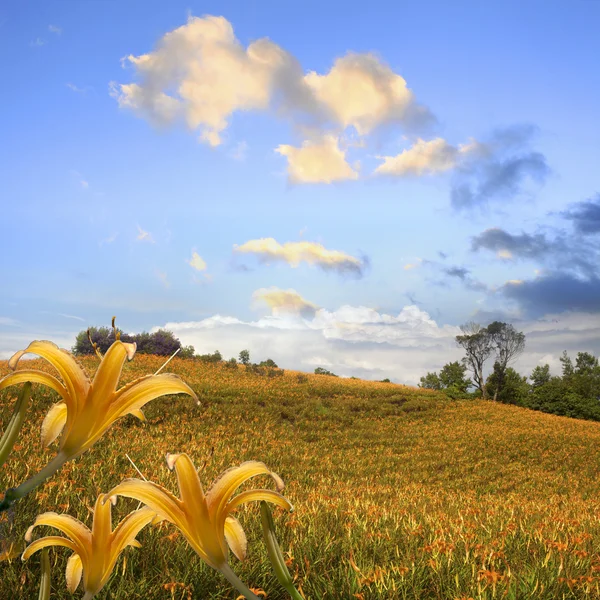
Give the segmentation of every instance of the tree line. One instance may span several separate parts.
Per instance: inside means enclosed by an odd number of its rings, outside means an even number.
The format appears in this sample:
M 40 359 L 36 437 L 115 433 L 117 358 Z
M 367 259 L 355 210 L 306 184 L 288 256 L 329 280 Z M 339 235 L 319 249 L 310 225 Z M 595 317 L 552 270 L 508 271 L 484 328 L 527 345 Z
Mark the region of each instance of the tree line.
M 462 334 L 455 337 L 456 342 L 466 352 L 462 360 L 446 364 L 439 372 L 428 373 L 420 379 L 419 387 L 444 391 L 451 398 L 479 397 L 559 415 L 600 421 L 600 367 L 598 358 L 587 352 L 578 352 L 574 365 L 565 349 L 560 359 L 562 366 L 562 376 L 551 376 L 549 364 L 535 366 L 529 377 L 521 375 L 509 365 L 525 348 L 525 334 L 518 332 L 511 324 L 495 321 L 486 327 L 470 322 L 460 327 Z M 486 379 L 483 374 L 483 366 L 490 357 L 494 358 L 493 369 Z

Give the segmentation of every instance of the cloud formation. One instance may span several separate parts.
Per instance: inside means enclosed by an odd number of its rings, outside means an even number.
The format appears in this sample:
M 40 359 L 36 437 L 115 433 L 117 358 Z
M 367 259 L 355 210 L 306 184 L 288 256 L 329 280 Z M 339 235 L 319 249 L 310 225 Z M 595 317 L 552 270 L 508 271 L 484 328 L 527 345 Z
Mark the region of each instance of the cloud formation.
M 419 138 L 411 147 L 394 156 L 382 156 L 384 162 L 376 168 L 375 174 L 382 175 L 388 175 L 400 177 L 429 175 L 441 173 L 454 169 L 463 161 L 473 156 L 482 155 L 486 152 L 485 148 L 472 139 L 469 143 L 453 146 L 441 137 L 428 141 Z
M 186 262 L 194 269 L 198 271 L 205 271 L 207 267 L 206 263 L 199 255 L 196 251 L 192 251 L 192 258 Z
M 332 135 L 326 135 L 318 141 L 305 141 L 300 148 L 287 145 L 281 145 L 275 150 L 280 154 L 287 157 L 288 165 L 287 169 L 289 182 L 297 184 L 310 183 L 331 183 L 338 181 L 358 178 L 358 173 L 347 163 L 344 150 L 340 149 L 338 139 Z
M 577 233 L 585 235 L 600 233 L 600 193 L 594 197 L 584 201 L 572 204 L 569 210 L 559 213 L 566 219 L 572 221 Z
M 512 258 L 524 258 L 537 259 L 543 257 L 553 250 L 553 245 L 546 237 L 546 235 L 541 233 L 533 235 L 525 233 L 514 235 L 498 227 L 487 229 L 478 235 L 473 237 L 471 241 L 471 250 L 475 252 L 481 249 L 489 250 L 498 253 L 501 258 L 509 259 Z
M 233 252 L 240 253 L 253 254 L 262 262 L 268 264 L 272 262 L 284 262 L 296 269 L 303 262 L 317 266 L 326 271 L 334 271 L 340 274 L 348 274 L 360 277 L 364 274 L 367 264 L 366 257 L 359 259 L 343 252 L 335 250 L 328 250 L 321 244 L 307 241 L 279 243 L 273 238 L 263 238 L 254 240 L 250 240 L 240 246 L 234 245 Z
M 252 297 L 256 306 L 262 303 L 266 304 L 271 310 L 271 314 L 275 316 L 294 315 L 306 318 L 312 318 L 319 307 L 311 302 L 303 298 L 298 292 L 293 289 L 283 290 L 275 287 L 269 288 L 262 288 L 255 291 Z
M 556 272 L 527 281 L 515 280 L 507 282 L 500 290 L 502 294 L 508 298 L 517 302 L 527 316 L 534 318 L 550 313 L 559 313 L 567 311 L 578 311 L 599 314 L 600 310 L 600 277 L 579 278 L 568 272 Z
M 525 125 L 496 131 L 487 142 L 480 144 L 480 150 L 474 160 L 468 161 L 457 169 L 454 183 L 451 192 L 451 204 L 456 210 L 469 209 L 486 206 L 489 202 L 504 199 L 513 199 L 525 192 L 527 182 L 544 183 L 550 171 L 544 155 L 529 148 L 536 131 L 536 127 Z
M 262 110 L 290 118 L 297 126 L 318 126 L 323 134 L 330 127 L 342 128 L 352 127 L 362 136 L 385 124 L 396 122 L 407 128 L 418 128 L 435 120 L 428 109 L 417 103 L 405 80 L 374 55 L 350 53 L 336 60 L 329 72 L 323 75 L 311 71 L 305 75 L 299 62 L 280 46 L 265 38 L 253 42 L 244 48 L 235 35 L 231 23 L 221 16 L 189 17 L 188 23 L 164 35 L 152 52 L 138 56 L 128 55 L 122 62 L 134 68 L 139 83 L 111 84 L 111 93 L 121 106 L 160 126 L 184 123 L 191 129 L 199 131 L 200 140 L 214 146 L 222 144 L 222 135 L 235 111 Z

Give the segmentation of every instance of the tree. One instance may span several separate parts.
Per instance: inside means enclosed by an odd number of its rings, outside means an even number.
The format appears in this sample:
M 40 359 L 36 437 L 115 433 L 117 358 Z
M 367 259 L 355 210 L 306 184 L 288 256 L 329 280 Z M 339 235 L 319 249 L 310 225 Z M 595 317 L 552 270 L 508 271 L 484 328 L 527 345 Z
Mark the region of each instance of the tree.
M 76 337 L 76 342 L 72 349 L 73 353 L 77 355 L 85 355 L 94 354 L 94 349 L 90 341 L 90 337 L 94 344 L 96 344 L 101 353 L 104 354 L 112 344 L 115 341 L 112 329 L 105 327 L 90 327 L 89 329 L 79 332 Z
M 178 357 L 186 359 L 190 359 L 194 358 L 195 354 L 195 348 L 191 345 L 187 345 L 189 346 L 182 347 L 180 352 L 178 353 Z
M 326 369 L 321 367 L 317 367 L 314 371 L 315 374 L 326 375 L 335 377 L 339 377 L 338 376 Z
M 271 359 L 269 358 L 265 360 L 260 362 L 258 366 L 262 367 L 278 368 L 278 365 Z
M 486 386 L 489 394 L 494 393 L 494 399 L 504 403 L 523 405 L 526 401 L 529 389 L 526 376 L 520 376 L 513 368 L 509 367 L 503 369 L 499 362 L 495 362 L 493 372 L 487 377 Z M 501 379 L 502 385 L 498 384 Z
M 494 320 L 486 329 L 487 333 L 496 352 L 496 359 L 494 368 L 496 375 L 495 381 L 496 387 L 493 392 L 493 398 L 496 402 L 499 393 L 503 388 L 508 365 L 519 354 L 524 350 L 525 344 L 525 334 L 516 331 L 512 325 Z
M 560 359 L 561 364 L 562 362 L 562 372 L 563 378 L 567 378 L 573 375 L 574 371 L 573 365 L 571 359 L 568 355 L 566 350 L 564 350 Z
M 152 334 L 151 335 L 153 354 L 165 356 L 170 356 L 182 346 L 178 338 L 170 331 L 161 329 Z
M 250 355 L 249 350 L 245 349 L 239 352 L 239 362 L 242 364 L 247 366 L 250 362 Z
M 464 349 L 467 355 L 462 360 L 465 367 L 473 373 L 474 384 L 481 392 L 484 399 L 488 398 L 483 373 L 483 365 L 492 353 L 494 348 L 492 340 L 486 329 L 480 325 L 473 322 L 469 322 L 459 327 L 464 334 L 455 337 L 457 344 Z
M 462 365 L 457 361 L 451 363 L 447 363 L 440 371 L 439 380 L 444 388 L 451 388 L 461 392 L 466 393 L 468 389 L 472 384 L 471 379 L 465 377 L 466 371 L 466 365 Z
M 437 372 L 428 372 L 426 375 L 421 377 L 419 385 L 420 388 L 436 390 L 442 390 L 443 385 Z
M 534 389 L 540 387 L 549 382 L 551 378 L 550 369 L 549 365 L 547 364 L 541 366 L 539 365 L 534 368 L 530 376 L 532 383 L 532 388 Z

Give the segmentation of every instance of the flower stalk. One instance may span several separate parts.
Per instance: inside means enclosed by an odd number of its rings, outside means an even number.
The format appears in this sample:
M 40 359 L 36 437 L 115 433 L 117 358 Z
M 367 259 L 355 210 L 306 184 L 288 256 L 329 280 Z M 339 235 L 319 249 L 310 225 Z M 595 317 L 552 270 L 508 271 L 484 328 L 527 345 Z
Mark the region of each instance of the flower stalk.
M 263 534 L 269 558 L 276 576 L 279 582 L 290 595 L 293 600 L 304 600 L 295 587 L 291 575 L 288 570 L 281 550 L 276 540 L 274 523 L 270 509 L 266 502 L 261 501 L 260 505 Z
M 51 568 L 47 548 L 43 548 L 41 555 L 41 573 L 40 586 L 38 600 L 49 600 L 51 589 Z
M 0 468 L 5 463 L 12 450 L 17 438 L 26 414 L 31 394 L 31 382 L 26 382 L 22 388 L 13 410 L 13 414 L 3 435 L 0 441 Z

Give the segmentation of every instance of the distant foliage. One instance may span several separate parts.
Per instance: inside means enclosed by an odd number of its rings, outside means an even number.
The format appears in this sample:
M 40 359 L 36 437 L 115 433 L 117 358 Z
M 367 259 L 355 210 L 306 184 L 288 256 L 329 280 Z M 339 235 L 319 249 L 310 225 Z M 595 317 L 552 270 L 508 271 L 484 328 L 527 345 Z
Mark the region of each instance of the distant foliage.
M 151 334 L 147 332 L 130 335 L 118 330 L 121 341 L 131 343 L 136 342 L 137 354 L 151 354 L 169 356 L 181 348 L 179 355 L 185 358 L 192 358 L 195 352 L 193 346 L 182 347 L 181 342 L 170 331 L 161 329 Z M 88 337 L 91 337 L 92 342 L 98 345 L 100 351 L 103 355 L 115 340 L 113 330 L 106 327 L 90 327 L 88 336 L 88 330 L 81 331 L 76 337 L 76 342 L 72 350 L 75 355 L 89 355 L 95 353 Z
M 466 377 L 467 366 L 456 361 L 451 363 L 447 363 L 441 370 L 439 376 L 436 372 L 428 373 L 420 379 L 419 387 L 427 389 L 438 390 L 443 390 L 449 397 L 456 398 L 468 396 L 468 390 L 472 383 L 471 379 Z
M 230 360 L 225 363 L 225 367 L 228 368 L 232 369 L 236 369 L 238 368 L 238 364 L 236 358 L 234 357 L 233 356 Z
M 250 364 L 250 355 L 249 350 L 245 349 L 239 352 L 239 362 L 244 365 L 246 365 Z
M 218 349 L 213 352 L 215 353 L 210 354 L 206 354 L 198 355 L 197 357 L 200 361 L 204 362 L 215 363 L 221 362 L 223 359 L 221 354 Z
M 389 378 L 385 378 L 381 380 L 381 382 L 386 383 L 391 383 L 390 379 Z
M 278 365 L 271 359 L 269 358 L 265 360 L 260 362 L 258 366 L 260 367 L 277 368 L 278 368 Z
M 326 369 L 321 367 L 317 367 L 316 369 L 315 367 L 314 373 L 320 375 L 326 375 L 335 377 L 339 377 L 337 375 L 330 371 Z

